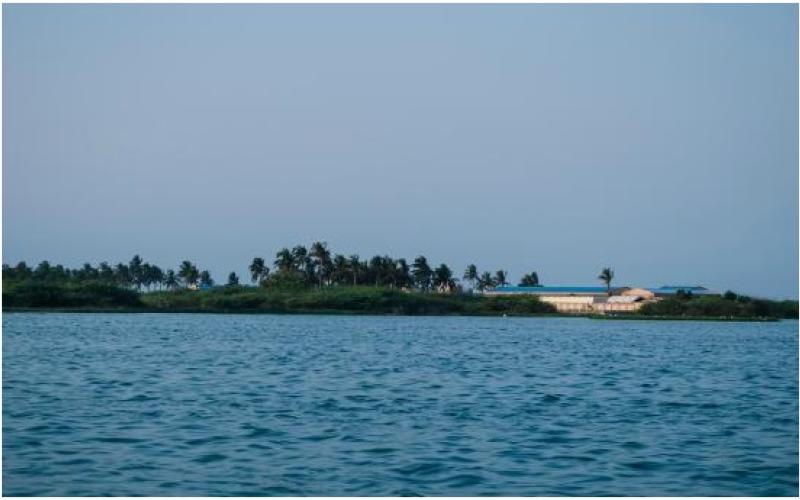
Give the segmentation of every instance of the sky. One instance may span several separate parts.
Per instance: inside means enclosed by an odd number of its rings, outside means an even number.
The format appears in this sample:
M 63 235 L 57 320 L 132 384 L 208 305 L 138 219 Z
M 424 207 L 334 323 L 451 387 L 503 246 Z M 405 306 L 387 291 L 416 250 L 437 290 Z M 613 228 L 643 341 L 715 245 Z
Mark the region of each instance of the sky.
M 333 252 L 413 258 L 423 253 L 432 264 L 448 263 L 459 276 L 470 262 L 481 271 L 507 269 L 512 281 L 535 269 L 544 285 L 597 285 L 600 268 L 613 266 L 617 285 L 693 284 L 775 298 L 798 298 L 798 6 L 790 5 L 34 5 L 3 5 L 3 263 L 48 261 L 72 266 L 129 260 L 134 253 L 167 269 L 188 258 L 223 283 L 231 270 L 244 277 L 251 258 L 262 255 L 270 264 L 280 247 L 326 240 Z

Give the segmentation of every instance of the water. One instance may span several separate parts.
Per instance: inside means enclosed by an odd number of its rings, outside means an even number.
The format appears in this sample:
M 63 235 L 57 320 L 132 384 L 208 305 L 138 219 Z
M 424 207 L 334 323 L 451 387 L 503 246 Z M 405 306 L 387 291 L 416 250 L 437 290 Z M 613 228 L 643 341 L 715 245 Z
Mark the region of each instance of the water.
M 437 318 L 236 315 L 7 314 L 3 315 L 3 495 L 703 495 L 798 495 L 798 322 L 754 323 L 594 321 L 585 319 Z

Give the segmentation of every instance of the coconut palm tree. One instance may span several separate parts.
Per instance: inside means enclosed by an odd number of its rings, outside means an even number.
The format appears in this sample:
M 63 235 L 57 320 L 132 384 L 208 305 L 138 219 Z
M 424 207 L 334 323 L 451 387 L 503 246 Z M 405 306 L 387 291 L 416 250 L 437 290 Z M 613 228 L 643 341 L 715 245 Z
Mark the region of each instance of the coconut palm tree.
M 433 286 L 439 291 L 452 291 L 455 287 L 455 281 L 452 276 L 452 272 L 448 266 L 443 263 L 433 271 Z
M 351 254 L 348 259 L 348 264 L 347 266 L 349 271 L 352 275 L 353 281 L 353 286 L 357 286 L 358 279 L 361 269 L 361 265 L 360 258 L 358 254 Z
M 343 284 L 346 279 L 347 270 L 348 266 L 348 260 L 344 255 L 340 254 L 336 254 L 333 258 L 331 262 L 331 282 L 338 284 Z
M 477 282 L 479 275 L 477 268 L 474 264 L 469 264 L 466 269 L 463 276 L 463 279 L 470 283 L 470 287 L 475 287 L 475 283 Z
M 495 274 L 495 280 L 496 286 L 503 286 L 508 285 L 507 276 L 507 275 L 506 271 L 502 270 L 498 270 Z
M 129 271 L 132 282 L 139 290 L 143 283 L 143 271 L 142 267 L 143 263 L 142 258 L 138 254 L 133 256 L 128 266 Z
M 199 274 L 198 270 L 194 264 L 187 260 L 181 263 L 179 270 L 178 275 L 187 286 L 196 284 L 199 278 Z
M 612 268 L 608 267 L 603 268 L 601 272 L 597 278 L 603 282 L 604 282 L 607 288 L 607 292 L 610 297 L 611 293 L 611 286 L 610 288 L 611 283 L 614 278 L 614 272 Z
M 430 289 L 433 272 L 428 263 L 426 258 L 420 255 L 413 261 L 411 273 L 414 281 L 417 286 L 424 291 Z
M 540 286 L 539 281 L 538 274 L 534 271 L 529 274 L 525 274 L 520 281 L 519 286 Z
M 122 286 L 127 287 L 131 286 L 131 277 L 130 272 L 128 268 L 125 264 L 119 263 L 114 267 L 114 278 L 117 283 Z M 39 269 L 37 266 L 37 271 Z
M 203 286 L 210 287 L 214 285 L 214 281 L 211 277 L 210 272 L 207 270 L 203 270 L 199 275 L 199 280 L 201 285 Z
M 308 254 L 313 260 L 316 268 L 319 287 L 322 288 L 323 282 L 329 279 L 331 264 L 330 252 L 327 247 L 327 243 L 317 241 L 312 244 Z
M 265 279 L 266 279 L 269 273 L 269 268 L 265 264 L 264 258 L 259 257 L 255 257 L 249 267 L 249 269 L 251 276 L 251 280 L 254 284 L 259 283 Z
M 100 279 L 107 282 L 113 280 L 114 275 L 114 271 L 108 263 L 104 261 L 99 264 L 98 270 Z
M 179 283 L 174 270 L 168 269 L 165 274 L 164 280 L 164 284 L 166 288 L 171 290 L 177 288 Z
M 279 251 L 277 252 L 276 257 L 274 264 L 278 269 L 284 271 L 288 271 L 294 269 L 295 265 L 295 259 L 293 254 L 288 248 L 284 247 Z
M 401 258 L 396 261 L 394 273 L 395 277 L 395 282 L 398 287 L 403 288 L 410 286 L 412 280 L 410 274 L 410 268 L 405 258 Z
M 150 265 L 150 283 L 158 285 L 159 289 L 160 289 L 164 281 L 164 272 L 159 266 L 155 265 Z
M 481 291 L 488 289 L 495 288 L 496 284 L 494 279 L 488 271 L 484 271 L 477 279 L 477 289 Z
M 291 251 L 293 258 L 294 265 L 296 270 L 305 271 L 308 260 L 308 252 L 306 248 L 302 245 L 296 245 Z

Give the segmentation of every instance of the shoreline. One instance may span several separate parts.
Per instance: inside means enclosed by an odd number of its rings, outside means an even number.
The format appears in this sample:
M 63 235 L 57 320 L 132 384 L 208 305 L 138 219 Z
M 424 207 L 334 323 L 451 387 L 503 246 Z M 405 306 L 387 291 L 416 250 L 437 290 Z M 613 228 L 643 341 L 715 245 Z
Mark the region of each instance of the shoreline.
M 404 313 L 329 309 L 309 310 L 240 310 L 185 308 L 166 309 L 162 308 L 83 308 L 51 307 L 23 308 L 3 307 L 2 313 L 43 313 L 98 314 L 112 313 L 125 314 L 203 314 L 226 315 L 314 315 L 337 316 L 349 315 L 354 316 L 411 317 L 469 317 L 484 318 L 488 317 L 503 318 L 567 318 L 597 320 L 646 321 L 693 321 L 716 322 L 745 322 L 766 323 L 794 320 L 789 318 L 703 316 L 649 316 L 632 314 L 626 315 L 574 314 L 546 313 L 457 313 L 426 313 L 414 314 Z

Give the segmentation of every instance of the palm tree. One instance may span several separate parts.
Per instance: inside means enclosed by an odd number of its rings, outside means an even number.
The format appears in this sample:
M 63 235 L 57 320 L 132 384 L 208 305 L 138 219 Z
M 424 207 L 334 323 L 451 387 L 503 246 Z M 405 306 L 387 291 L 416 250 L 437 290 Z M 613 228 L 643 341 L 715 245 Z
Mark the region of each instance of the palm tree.
M 187 260 L 182 262 L 179 269 L 178 275 L 183 281 L 187 285 L 195 285 L 199 278 L 199 273 L 196 267 L 191 262 Z
M 478 277 L 477 282 L 477 286 L 478 290 L 483 291 L 492 288 L 496 285 L 494 280 L 489 272 L 485 271 Z
M 128 267 L 131 279 L 134 285 L 139 289 L 143 283 L 143 271 L 142 266 L 143 262 L 140 256 L 138 255 L 134 255 L 130 262 Z
M 227 286 L 238 286 L 239 284 L 239 279 L 235 272 L 231 272 L 228 276 Z
M 603 282 L 604 282 L 607 288 L 607 292 L 609 296 L 612 294 L 610 285 L 614 277 L 614 272 L 612 268 L 608 267 L 603 268 L 601 272 L 597 278 Z
M 503 286 L 508 285 L 507 276 L 507 275 L 506 271 L 502 270 L 498 270 L 495 274 L 495 280 L 496 286 Z
M 295 267 L 295 259 L 293 254 L 288 248 L 284 247 L 279 251 L 277 252 L 276 257 L 274 264 L 279 270 L 285 271 L 289 271 Z
M 150 265 L 150 280 L 152 284 L 157 284 L 160 288 L 164 281 L 164 273 L 162 269 L 156 265 Z
M 396 261 L 394 274 L 395 276 L 395 281 L 398 287 L 403 288 L 408 287 L 411 283 L 410 269 L 405 258 L 401 258 Z
M 312 244 L 310 249 L 309 256 L 314 259 L 320 288 L 323 286 L 323 281 L 329 279 L 331 265 L 330 252 L 327 247 L 327 243 L 317 241 Z
M 411 274 L 416 285 L 424 291 L 429 289 L 431 285 L 431 280 L 433 272 L 427 262 L 427 259 L 423 256 L 419 256 L 413 261 Z
M 139 285 L 143 285 L 149 291 L 152 284 L 153 284 L 152 267 L 149 263 L 145 263 L 140 266 L 139 271 L 139 277 L 138 279 Z
M 269 268 L 265 264 L 264 259 L 259 257 L 255 257 L 249 267 L 249 270 L 251 274 L 251 279 L 254 284 L 259 283 L 267 277 L 269 272 Z
M 477 268 L 474 264 L 469 264 L 466 269 L 463 276 L 463 279 L 470 283 L 470 287 L 474 287 L 477 280 L 479 276 Z
M 374 282 L 374 285 L 377 286 L 384 282 L 385 274 L 383 268 L 383 259 L 380 255 L 376 255 L 371 258 L 368 264 L 368 271 L 369 275 Z
M 117 283 L 122 286 L 127 287 L 131 286 L 131 276 L 130 272 L 128 268 L 125 264 L 119 263 L 114 267 L 114 278 Z
M 296 245 L 291 251 L 293 258 L 293 262 L 297 270 L 305 270 L 305 266 L 307 265 L 308 261 L 307 257 L 308 253 L 307 249 L 302 245 Z
M 455 287 L 455 281 L 452 276 L 452 272 L 448 266 L 443 263 L 433 271 L 433 285 L 439 291 L 452 291 Z
M 348 266 L 348 262 L 346 257 L 341 254 L 336 254 L 333 258 L 331 264 L 331 281 L 337 284 L 342 284 L 346 277 L 347 270 Z
M 166 271 L 164 279 L 164 284 L 166 288 L 171 290 L 177 288 L 178 284 L 178 280 L 175 273 L 172 269 Z
M 352 254 L 348 259 L 348 270 L 352 273 L 353 281 L 353 286 L 356 286 L 358 281 L 358 276 L 360 272 L 361 266 L 360 257 L 356 254 Z
M 525 274 L 520 281 L 519 286 L 540 286 L 539 281 L 538 274 L 534 271 L 529 274 Z
M 210 274 L 208 270 L 203 270 L 199 275 L 200 284 L 206 287 L 210 287 L 214 285 L 214 280 L 212 279 Z
M 114 271 L 108 263 L 104 261 L 100 263 L 98 268 L 99 274 L 99 278 L 104 281 L 112 281 L 114 277 Z

